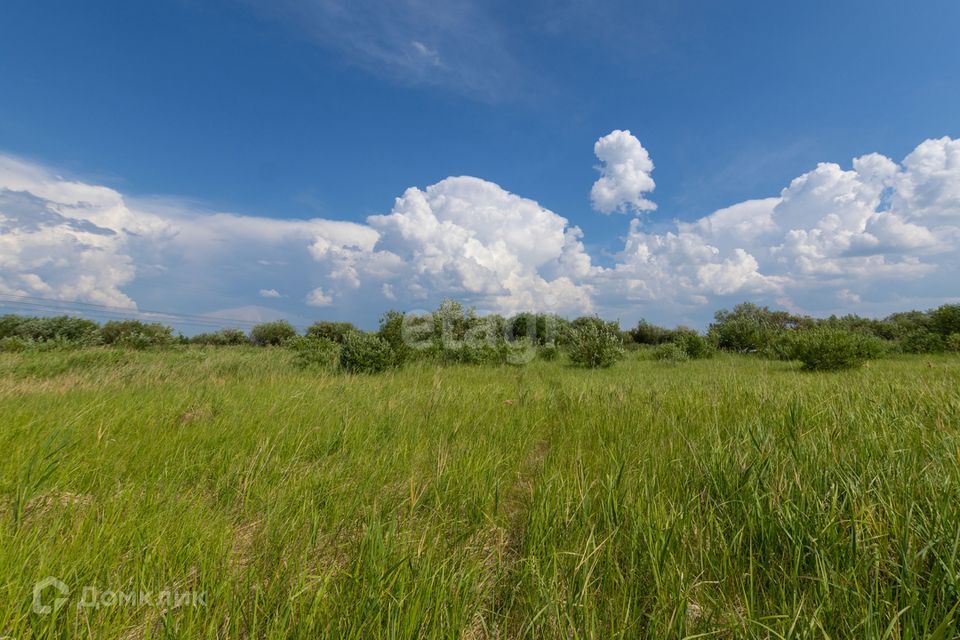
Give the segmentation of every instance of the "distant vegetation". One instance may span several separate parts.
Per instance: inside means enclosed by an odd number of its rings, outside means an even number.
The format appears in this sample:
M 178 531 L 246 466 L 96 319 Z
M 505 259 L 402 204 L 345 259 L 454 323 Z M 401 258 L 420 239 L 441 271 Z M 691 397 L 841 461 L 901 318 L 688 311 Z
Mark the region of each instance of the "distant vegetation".
M 630 351 L 647 351 L 652 359 L 675 363 L 712 357 L 718 350 L 778 360 L 799 361 L 807 370 L 833 370 L 857 367 L 869 360 L 896 354 L 960 353 L 960 304 L 947 304 L 933 310 L 896 313 L 880 320 L 853 315 L 820 319 L 771 309 L 748 302 L 717 312 L 705 335 L 687 327 L 664 328 L 643 320 L 625 332 L 618 324 L 591 315 L 569 320 L 555 314 L 521 313 L 509 318 L 497 315 L 480 316 L 456 301 L 446 300 L 431 314 L 413 315 L 390 311 L 383 316 L 376 332 L 365 332 L 346 322 L 316 321 L 301 336 L 291 324 L 283 320 L 258 324 L 247 333 L 237 329 L 224 329 L 191 337 L 175 336 L 170 326 L 133 320 L 110 321 L 102 325 L 87 319 L 72 317 L 27 317 L 12 314 L 0 317 L 0 351 L 12 352 L 86 347 L 103 345 L 134 349 L 167 348 L 179 345 L 288 347 L 294 354 L 294 362 L 303 367 L 321 366 L 356 373 L 375 373 L 413 361 L 428 360 L 443 363 L 521 365 L 534 359 L 553 360 L 565 355 L 571 364 L 587 368 L 610 368 Z
M 616 323 L 611 323 L 603 321 L 598 318 L 580 318 L 572 323 L 569 333 L 569 337 L 566 341 L 568 347 L 569 357 L 574 364 L 589 368 L 605 368 L 611 366 L 625 355 L 622 343 L 622 336 Z

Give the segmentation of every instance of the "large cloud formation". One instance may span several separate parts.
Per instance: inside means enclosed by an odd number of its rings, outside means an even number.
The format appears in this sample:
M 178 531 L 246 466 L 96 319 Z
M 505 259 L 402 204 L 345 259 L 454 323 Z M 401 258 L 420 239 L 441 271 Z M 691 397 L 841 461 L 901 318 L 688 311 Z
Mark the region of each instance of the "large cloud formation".
M 551 310 L 569 314 L 593 311 L 626 319 L 642 315 L 683 317 L 743 297 L 807 309 L 839 311 L 852 303 L 870 308 L 917 306 L 955 297 L 960 239 L 960 142 L 946 137 L 924 141 L 900 163 L 876 153 L 856 158 L 849 169 L 826 162 L 790 182 L 778 196 L 741 202 L 691 221 L 676 221 L 665 230 L 649 231 L 650 221 L 631 219 L 622 249 L 608 266 L 597 266 L 583 247 L 583 232 L 560 215 L 485 180 L 453 176 L 425 188 L 410 187 L 386 214 L 369 217 L 365 224 L 324 219 L 286 220 L 204 211 L 187 202 L 129 198 L 114 189 L 63 178 L 36 164 L 0 154 L 0 294 L 96 303 L 131 309 L 144 299 L 178 310 L 215 312 L 263 297 L 294 312 L 317 306 L 361 320 L 389 307 L 425 307 L 448 295 L 485 309 L 507 313 L 523 309 Z M 644 195 L 653 189 L 650 156 L 628 131 L 615 131 L 597 141 L 596 155 L 606 164 L 591 196 L 598 211 L 653 209 Z
M 263 293 L 300 287 L 299 299 L 309 307 L 367 304 L 372 298 L 409 304 L 428 304 L 442 296 L 458 296 L 483 308 L 507 312 L 527 307 L 580 313 L 591 309 L 590 284 L 574 281 L 589 276 L 593 268 L 580 240 L 580 230 L 533 201 L 513 195 L 493 183 L 470 177 L 448 178 L 423 190 L 409 188 L 387 215 L 371 216 L 367 224 L 322 219 L 286 220 L 199 211 L 179 201 L 143 201 L 127 198 L 113 189 L 62 179 L 46 168 L 0 155 L 0 293 L 103 304 L 136 309 L 135 299 L 123 291 L 136 283 L 149 284 L 157 299 L 211 301 L 223 297 L 223 304 L 241 304 L 252 295 L 280 299 Z M 250 281 L 234 299 L 229 296 Z
M 957 272 L 960 243 L 960 142 L 947 137 L 924 141 L 900 163 L 876 153 L 854 159 L 850 169 L 826 162 L 796 178 L 776 197 L 744 201 L 691 222 L 676 222 L 672 230 L 649 234 L 640 220 L 632 220 L 623 249 L 614 268 L 600 275 L 604 285 L 595 287 L 608 295 L 604 306 L 617 306 L 616 300 L 679 306 L 714 305 L 733 297 L 767 299 L 787 307 L 820 312 L 850 311 L 849 303 L 880 311 L 934 304 L 957 297 L 960 291 L 950 275 Z
M 919 304 L 955 297 L 960 291 L 949 279 L 957 266 L 957 250 L 960 245 L 960 142 L 945 138 L 922 142 L 901 164 L 875 153 L 855 159 L 850 170 L 833 163 L 823 163 L 792 181 L 777 197 L 741 202 L 691 222 L 676 222 L 675 229 L 664 233 L 646 233 L 640 220 L 632 220 L 617 266 L 605 275 L 606 288 L 634 301 L 699 305 L 726 296 L 769 298 L 783 305 L 829 310 L 870 298 L 886 309 L 908 305 L 913 297 Z
M 585 311 L 591 309 L 590 286 L 574 282 L 589 276 L 593 268 L 579 240 L 580 229 L 569 226 L 567 220 L 532 201 L 507 192 L 494 183 L 470 177 L 451 177 L 424 189 L 410 188 L 397 200 L 390 215 L 370 216 L 368 223 L 381 233 L 380 245 L 402 260 L 403 267 L 394 271 L 395 291 L 404 285 L 415 298 L 428 291 L 440 291 L 481 301 L 492 308 L 505 311 L 533 308 L 550 310 Z
M 150 215 L 136 215 L 127 208 L 121 195 L 110 189 L 64 180 L 39 167 L 0 155 L 0 293 L 29 295 L 69 300 L 80 300 L 132 309 L 135 302 L 120 289 L 134 279 L 138 268 L 130 250 L 141 238 L 148 237 L 160 242 L 173 232 L 163 219 Z

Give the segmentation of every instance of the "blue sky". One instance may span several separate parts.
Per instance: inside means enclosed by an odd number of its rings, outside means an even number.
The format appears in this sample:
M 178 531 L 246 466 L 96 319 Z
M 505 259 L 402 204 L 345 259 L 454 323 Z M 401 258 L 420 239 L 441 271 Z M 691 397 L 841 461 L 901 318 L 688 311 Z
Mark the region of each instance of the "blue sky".
M 873 314 L 955 298 L 960 292 L 947 275 L 956 263 L 955 230 L 960 227 L 955 140 L 960 134 L 960 49 L 957 45 L 958 2 L 477 2 L 263 1 L 55 2 L 10 0 L 0 23 L 0 152 L 7 160 L 6 201 L 0 200 L 9 257 L 0 264 L 0 293 L 200 314 L 345 318 L 370 326 L 386 307 L 419 308 L 450 294 L 487 309 L 509 312 L 522 302 L 567 313 L 596 312 L 630 322 L 639 317 L 701 325 L 717 307 L 747 298 L 813 313 L 856 311 Z M 653 212 L 624 203 L 619 213 L 599 213 L 590 191 L 600 176 L 593 144 L 617 129 L 627 131 L 652 161 Z M 840 165 L 803 181 L 847 190 L 810 203 L 799 193 L 746 214 L 771 233 L 742 241 L 729 229 L 723 238 L 690 228 L 725 206 L 779 196 L 794 180 L 815 172 L 820 162 Z M 315 226 L 258 227 L 235 238 L 218 226 L 218 253 L 194 239 L 211 232 L 217 214 L 237 218 L 223 229 L 290 219 L 356 223 L 333 239 Z M 427 203 L 444 239 L 414 237 L 394 200 L 414 186 L 423 194 L 438 184 Z M 52 179 L 111 191 L 132 222 L 82 207 L 48 185 Z M 55 210 L 72 250 L 46 237 L 52 224 L 37 224 L 40 211 Z M 894 162 L 880 171 L 855 170 L 851 160 L 876 152 Z M 78 219 L 111 231 L 110 242 L 78 236 Z M 860 201 L 840 230 L 829 222 L 840 201 Z M 527 238 L 501 238 L 490 230 L 506 221 L 527 231 Z M 524 213 L 521 199 L 537 203 L 565 223 Z M 70 253 L 58 271 L 43 251 Z M 444 182 L 459 175 L 481 178 L 482 185 Z M 453 196 L 465 200 L 466 211 L 443 209 Z M 11 202 L 13 193 L 31 195 L 36 207 Z M 565 261 L 573 253 L 591 264 L 573 269 Z M 552 247 L 527 260 L 544 237 Z M 934 205 L 918 198 L 931 190 L 939 194 Z M 479 215 L 493 206 L 506 218 Z M 811 266 L 838 260 L 821 274 Z M 920 149 L 912 169 L 903 160 Z M 92 270 L 81 285 L 77 270 Z

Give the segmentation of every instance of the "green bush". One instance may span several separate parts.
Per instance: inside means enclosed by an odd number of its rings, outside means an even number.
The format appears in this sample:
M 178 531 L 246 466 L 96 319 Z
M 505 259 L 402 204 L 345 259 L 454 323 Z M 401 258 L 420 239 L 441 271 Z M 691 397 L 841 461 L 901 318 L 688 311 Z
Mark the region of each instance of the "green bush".
M 713 357 L 713 349 L 707 340 L 702 336 L 691 330 L 684 329 L 675 332 L 673 338 L 672 343 L 678 347 L 691 359 L 703 359 Z
M 642 319 L 638 322 L 637 326 L 629 331 L 629 335 L 634 343 L 646 345 L 658 345 L 670 341 L 673 336 L 674 332 L 668 329 L 653 324 Z
M 502 318 L 498 316 L 468 317 L 468 327 L 460 340 L 456 341 L 444 340 L 442 344 L 443 360 L 449 362 L 459 362 L 469 364 L 501 364 L 515 357 L 512 348 L 503 335 L 504 330 Z M 530 345 L 529 339 L 525 344 Z
M 293 364 L 299 368 L 306 368 L 317 367 L 327 369 L 335 369 L 339 362 L 340 345 L 327 338 L 320 338 L 309 336 L 297 336 L 285 342 L 285 346 L 293 352 Z
M 730 319 L 722 323 L 711 327 L 710 333 L 718 348 L 739 353 L 751 353 L 763 351 L 772 340 L 776 339 L 777 333 L 761 320 L 748 317 L 739 317 Z
M 572 363 L 579 366 L 591 368 L 602 368 L 609 367 L 624 357 L 621 335 L 616 323 L 608 323 L 598 320 L 581 322 L 582 318 L 575 321 L 576 326 L 572 329 L 568 351 Z
M 773 341 L 786 332 L 813 328 L 818 321 L 806 316 L 800 316 L 784 311 L 771 310 L 767 307 L 746 302 L 738 304 L 731 310 L 720 310 L 714 314 L 715 321 L 710 327 L 708 335 L 718 348 L 742 353 L 763 353 Z
M 818 328 L 797 332 L 793 344 L 793 359 L 800 360 L 805 370 L 816 371 L 825 371 L 855 368 L 861 366 L 865 361 L 879 357 L 883 351 L 882 343 L 874 337 L 841 329 Z
M 307 336 L 315 338 L 324 338 L 330 340 L 339 344 L 343 342 L 347 334 L 358 331 L 352 323 L 346 322 L 319 321 L 312 324 L 306 331 Z
M 537 349 L 537 354 L 540 359 L 547 361 L 554 361 L 558 359 L 560 354 L 560 351 L 556 343 L 550 342 L 539 346 Z
M 534 338 L 526 337 L 522 337 L 511 341 L 503 341 L 502 351 L 503 355 L 503 361 L 507 364 L 518 366 L 527 364 L 536 356 L 537 350 Z
M 143 349 L 151 347 L 169 346 L 175 341 L 170 327 L 157 323 L 146 323 L 136 320 L 123 320 L 119 321 L 109 321 L 100 328 L 100 338 L 104 344 L 136 349 Z
M 456 350 L 476 317 L 474 309 L 465 309 L 461 303 L 445 298 L 433 313 L 433 328 L 434 338 L 442 343 L 444 350 Z
M 960 353 L 960 332 L 956 332 L 958 333 L 953 333 L 948 336 L 945 342 L 945 348 L 947 352 L 954 353 Z
M 25 351 L 31 347 L 33 343 L 30 341 L 18 336 L 7 336 L 0 339 L 0 353 L 17 353 Z
M 222 329 L 215 332 L 197 334 L 186 341 L 191 344 L 210 346 L 235 346 L 247 344 L 249 343 L 246 333 L 238 329 Z
M 525 312 L 514 316 L 504 323 L 513 341 L 519 340 L 525 337 L 531 339 L 536 346 L 556 342 L 569 323 L 559 316 L 551 314 L 537 314 Z
M 929 354 L 942 353 L 945 349 L 945 342 L 944 337 L 939 334 L 921 330 L 915 330 L 904 337 L 900 342 L 900 350 L 905 353 L 918 354 Z
M 18 330 L 24 319 L 22 316 L 11 314 L 0 316 L 0 339 L 18 336 Z
M 99 344 L 99 340 L 93 341 L 89 343 L 72 341 L 58 337 L 53 339 L 41 341 L 27 341 L 30 349 L 40 352 L 65 351 L 71 351 L 83 347 Z
M 797 337 L 803 332 L 794 330 L 780 333 L 773 337 L 761 351 L 761 355 L 766 358 L 773 360 L 786 361 L 796 360 L 795 353 Z
M 393 352 L 394 362 L 399 365 L 411 358 L 412 354 L 412 349 L 406 344 L 404 334 L 405 314 L 392 310 L 385 313 L 381 318 L 377 335 L 388 344 Z
M 510 318 L 507 324 L 509 328 L 511 338 L 518 339 L 524 337 L 530 338 L 534 340 L 539 340 L 540 336 L 546 333 L 545 328 L 545 323 L 540 320 L 546 316 L 542 316 L 528 312 L 523 312 Z
M 56 340 L 62 342 L 67 342 L 82 346 L 97 344 L 99 340 L 99 326 L 96 322 L 86 319 L 68 316 L 44 317 L 29 317 L 13 315 L 7 315 L 0 318 L 0 338 L 11 337 L 17 337 L 32 342 L 43 342 Z
M 930 312 L 932 328 L 943 337 L 946 338 L 954 334 L 960 333 L 960 304 L 946 304 Z
M 396 335 L 390 329 L 390 336 L 383 332 L 380 336 L 385 339 L 396 349 L 401 352 L 403 360 L 399 362 L 415 359 L 422 360 L 440 360 L 443 353 L 442 339 L 436 330 L 433 314 L 404 314 L 400 323 L 399 331 Z
M 261 346 L 281 346 L 287 341 L 296 336 L 297 332 L 291 324 L 285 320 L 256 324 L 250 332 L 250 340 L 254 345 Z
M 653 356 L 655 360 L 674 363 L 687 362 L 691 357 L 685 349 L 679 344 L 675 342 L 670 342 L 656 346 L 653 351 Z
M 345 335 L 340 347 L 339 362 L 341 368 L 351 373 L 376 373 L 381 372 L 394 365 L 394 356 L 389 344 L 378 336 L 371 334 L 359 332 L 355 332 Z
M 475 341 L 466 341 L 455 347 L 444 348 L 442 358 L 444 362 L 479 365 L 484 364 L 500 364 L 506 360 L 507 354 L 507 341 L 491 342 L 477 340 Z

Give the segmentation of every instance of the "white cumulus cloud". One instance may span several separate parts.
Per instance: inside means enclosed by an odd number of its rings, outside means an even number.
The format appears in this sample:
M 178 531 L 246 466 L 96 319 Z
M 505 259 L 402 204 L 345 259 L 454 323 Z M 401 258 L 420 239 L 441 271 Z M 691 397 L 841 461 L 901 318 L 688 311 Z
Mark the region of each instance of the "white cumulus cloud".
M 631 134 L 629 130 L 615 130 L 596 141 L 594 148 L 595 155 L 602 162 L 598 168 L 602 176 L 593 185 L 591 195 L 593 207 L 601 213 L 609 214 L 616 211 L 625 212 L 631 210 L 637 212 L 656 210 L 657 205 L 644 196 L 655 189 L 655 183 L 651 175 L 654 165 L 647 151 L 636 137 Z
M 397 200 L 390 214 L 369 217 L 368 223 L 381 234 L 378 247 L 399 259 L 403 266 L 395 271 L 391 293 L 405 287 L 412 298 L 421 291 L 466 298 L 484 307 L 504 311 L 526 308 L 579 311 L 591 309 L 589 285 L 574 281 L 591 273 L 590 259 L 579 240 L 581 230 L 570 226 L 567 220 L 533 201 L 510 193 L 493 183 L 472 177 L 452 177 L 424 189 L 410 188 Z
M 690 222 L 677 222 L 675 230 L 654 234 L 645 233 L 640 220 L 634 220 L 616 272 L 624 278 L 626 295 L 648 300 L 708 301 L 721 296 L 772 296 L 780 304 L 797 298 L 810 308 L 829 308 L 828 298 L 846 303 L 877 298 L 893 303 L 910 298 L 920 281 L 930 290 L 949 297 L 949 274 L 955 267 L 960 246 L 960 141 L 943 138 L 924 142 L 901 163 L 875 153 L 856 158 L 848 170 L 835 163 L 823 163 L 795 179 L 776 197 L 741 202 Z
M 333 304 L 333 298 L 324 292 L 322 288 L 318 287 L 309 292 L 306 298 L 306 304 L 310 306 L 317 307 L 329 306 Z
M 164 242 L 175 230 L 161 217 L 129 209 L 120 194 L 110 189 L 62 179 L 41 167 L 8 156 L 0 155 L 0 292 L 17 295 L 49 297 L 67 301 L 82 301 L 133 309 L 136 303 L 121 289 L 132 282 L 138 270 L 131 253 L 145 241 Z

